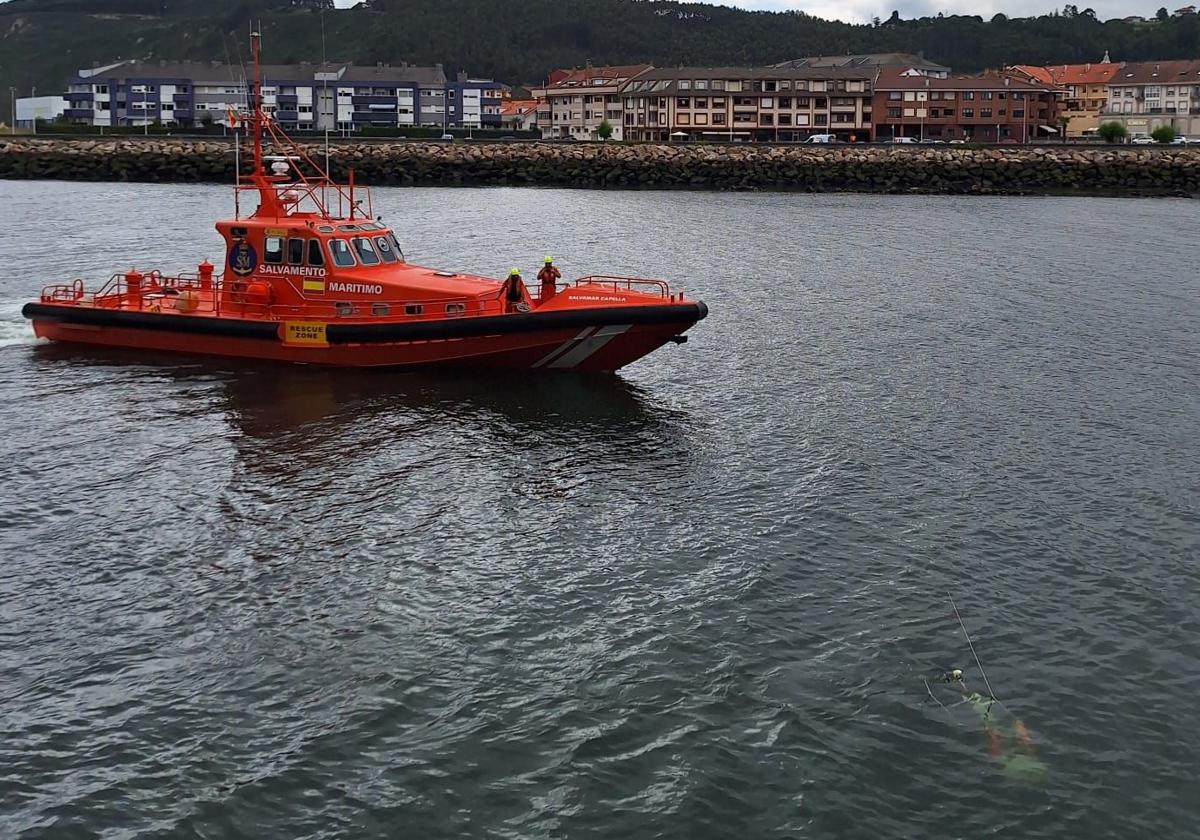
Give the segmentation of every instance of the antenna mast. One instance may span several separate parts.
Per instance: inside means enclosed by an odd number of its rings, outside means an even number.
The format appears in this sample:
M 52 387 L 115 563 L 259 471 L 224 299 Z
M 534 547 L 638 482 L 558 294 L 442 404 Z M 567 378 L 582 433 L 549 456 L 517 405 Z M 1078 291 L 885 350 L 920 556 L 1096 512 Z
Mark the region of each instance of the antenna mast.
M 253 78 L 251 92 L 251 113 L 254 160 L 254 174 L 259 175 L 263 174 L 262 161 L 262 118 L 261 95 L 261 69 L 260 65 L 261 33 L 252 29 L 250 34 L 253 70 Z

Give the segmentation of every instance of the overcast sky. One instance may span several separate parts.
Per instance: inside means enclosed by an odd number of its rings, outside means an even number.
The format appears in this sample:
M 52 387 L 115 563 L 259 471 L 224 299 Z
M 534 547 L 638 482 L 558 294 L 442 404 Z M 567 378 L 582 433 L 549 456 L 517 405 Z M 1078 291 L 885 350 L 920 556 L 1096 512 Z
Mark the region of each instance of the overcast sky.
M 1036 16 L 1062 6 L 1067 0 L 1057 3 L 1052 0 L 725 0 L 720 4 L 760 10 L 801 10 L 818 17 L 864 23 L 877 16 L 886 19 L 894 8 L 906 19 L 939 13 L 980 15 L 987 19 L 999 12 L 1012 16 Z M 1100 20 L 1137 14 L 1149 17 L 1153 15 L 1158 7 L 1135 0 L 1075 0 L 1079 9 L 1093 8 Z M 359 0 L 334 0 L 339 7 L 354 6 Z M 1173 9 L 1187 4 L 1182 2 L 1166 6 Z

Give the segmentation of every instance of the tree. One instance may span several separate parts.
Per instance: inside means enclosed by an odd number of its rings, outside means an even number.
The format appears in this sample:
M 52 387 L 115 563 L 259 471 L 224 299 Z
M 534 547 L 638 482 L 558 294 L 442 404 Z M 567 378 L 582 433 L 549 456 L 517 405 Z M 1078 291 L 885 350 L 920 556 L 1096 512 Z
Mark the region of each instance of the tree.
M 609 140 L 613 134 L 613 128 L 606 118 L 597 126 L 596 133 L 601 140 Z
M 1099 136 L 1109 143 L 1123 142 L 1127 137 L 1128 133 L 1123 123 L 1111 121 L 1100 124 L 1098 131 Z
M 1168 10 L 1164 6 L 1157 11 L 1156 18 L 1159 22 L 1168 20 L 1169 16 Z
M 1176 133 L 1173 127 L 1168 125 L 1162 125 L 1151 131 L 1151 138 L 1161 144 L 1168 144 L 1173 142 L 1176 136 Z

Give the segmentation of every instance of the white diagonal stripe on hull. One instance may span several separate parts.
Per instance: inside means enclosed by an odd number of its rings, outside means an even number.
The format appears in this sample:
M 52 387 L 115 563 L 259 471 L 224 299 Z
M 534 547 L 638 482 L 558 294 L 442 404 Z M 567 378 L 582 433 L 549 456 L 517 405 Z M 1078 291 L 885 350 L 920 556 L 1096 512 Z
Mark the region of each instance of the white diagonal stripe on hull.
M 564 352 L 574 344 L 586 338 L 595 328 L 593 327 L 587 327 L 573 338 L 564 342 L 533 365 L 534 368 L 542 367 L 560 354 Z
M 624 333 L 630 329 L 632 325 L 613 325 L 600 328 L 595 334 L 581 342 L 575 347 L 559 357 L 548 366 L 552 368 L 572 368 L 588 358 L 617 336 Z

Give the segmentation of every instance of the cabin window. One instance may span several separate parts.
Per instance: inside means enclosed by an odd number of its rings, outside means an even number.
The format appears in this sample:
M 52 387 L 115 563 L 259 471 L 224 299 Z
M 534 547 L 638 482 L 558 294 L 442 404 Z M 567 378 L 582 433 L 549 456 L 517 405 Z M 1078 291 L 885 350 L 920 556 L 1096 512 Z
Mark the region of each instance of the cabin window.
M 460 315 L 465 313 L 466 306 L 462 303 L 447 303 L 445 306 L 445 311 L 447 315 Z
M 337 266 L 342 267 L 351 267 L 355 265 L 355 261 L 349 245 L 346 240 L 338 239 L 332 239 L 328 241 L 333 263 Z
M 283 238 L 275 236 L 270 236 L 265 238 L 264 243 L 264 262 L 267 264 L 282 264 L 284 255 L 283 248 Z
M 287 261 L 289 265 L 297 266 L 304 264 L 305 240 L 297 238 L 290 238 L 287 244 Z
M 378 303 L 371 306 L 371 314 L 374 316 L 387 316 L 390 312 L 390 308 L 388 304 Z
M 385 263 L 393 263 L 397 261 L 397 257 L 387 237 L 379 236 L 374 239 L 377 248 L 380 256 Z
M 308 265 L 313 266 L 320 267 L 324 266 L 324 256 L 320 246 L 320 241 L 316 239 L 312 239 L 308 241 Z
M 330 233 L 334 232 L 334 227 L 329 225 L 322 225 L 317 227 L 317 231 L 325 233 Z
M 394 234 L 389 232 L 387 235 L 390 240 L 396 254 L 401 262 L 405 262 L 405 258 L 402 250 Z
M 423 314 L 423 305 L 417 304 L 405 304 L 405 314 L 407 315 L 414 316 Z
M 355 238 L 351 240 L 358 257 L 361 263 L 365 266 L 378 264 L 381 261 L 371 245 L 370 240 L 366 238 Z

